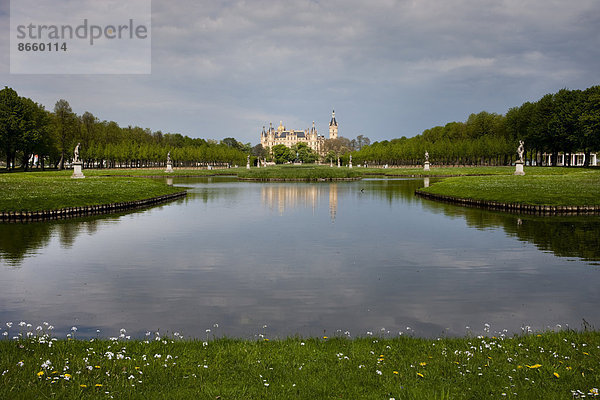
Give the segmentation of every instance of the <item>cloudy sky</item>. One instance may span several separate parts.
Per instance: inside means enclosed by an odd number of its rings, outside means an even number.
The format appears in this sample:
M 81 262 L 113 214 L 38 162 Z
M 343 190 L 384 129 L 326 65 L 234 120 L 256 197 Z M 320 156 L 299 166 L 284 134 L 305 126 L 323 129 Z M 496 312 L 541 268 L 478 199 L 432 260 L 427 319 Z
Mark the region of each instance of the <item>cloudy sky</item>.
M 427 128 L 453 121 L 465 121 L 469 114 L 483 110 L 499 113 L 562 88 L 583 89 L 600 83 L 600 2 L 596 0 L 265 0 L 152 0 L 152 73 L 147 75 L 26 75 L 10 73 L 10 9 L 8 0 L 0 0 L 0 85 L 14 88 L 21 96 L 29 97 L 51 110 L 58 99 L 67 99 L 76 113 L 91 112 L 101 120 L 114 120 L 123 126 L 136 125 L 150 129 L 218 140 L 232 136 L 243 142 L 258 143 L 261 127 L 282 120 L 288 128 L 305 129 L 314 122 L 324 135 L 334 107 L 341 135 L 351 138 L 363 133 L 374 141 L 419 134 Z M 38 0 L 56 5 L 74 0 Z

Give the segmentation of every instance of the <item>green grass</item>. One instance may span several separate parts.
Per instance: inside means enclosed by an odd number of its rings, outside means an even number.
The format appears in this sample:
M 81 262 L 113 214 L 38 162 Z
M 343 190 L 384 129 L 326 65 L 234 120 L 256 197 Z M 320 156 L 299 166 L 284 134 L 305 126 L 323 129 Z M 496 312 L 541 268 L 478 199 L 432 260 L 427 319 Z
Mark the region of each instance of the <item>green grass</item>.
M 354 179 L 375 174 L 389 176 L 446 176 L 459 175 L 459 178 L 449 178 L 423 190 L 436 194 L 481 200 L 541 205 L 600 205 L 600 169 L 525 167 L 526 176 L 513 176 L 514 167 L 495 167 L 433 168 L 427 174 L 420 168 L 342 168 L 312 165 L 294 166 L 287 165 L 247 169 L 243 168 L 206 170 L 192 169 L 175 169 L 174 173 L 167 174 L 161 169 L 114 169 L 84 170 L 85 179 L 78 180 L 70 179 L 72 170 L 0 174 L 0 187 L 2 191 L 0 198 L 0 211 L 36 211 L 133 201 L 177 192 L 183 189 L 166 186 L 160 182 L 140 178 L 144 176 L 191 176 L 236 175 L 242 179 L 271 180 L 289 180 L 312 181 L 339 179 Z M 489 175 L 485 176 L 468 176 L 464 175 Z
M 249 170 L 244 169 L 237 174 L 240 179 L 250 179 L 263 181 L 276 180 L 318 181 L 323 180 L 348 179 L 359 179 L 363 173 L 357 169 L 352 169 L 345 167 L 338 168 L 334 167 L 314 165 L 308 165 L 298 166 L 289 165 L 285 166 L 272 166 L 264 168 L 253 168 Z
M 409 337 L 385 338 L 296 338 L 254 341 L 222 338 L 205 342 L 201 341 L 151 337 L 147 340 L 51 340 L 47 335 L 0 341 L 0 398 L 11 399 L 49 398 L 206 399 L 478 399 L 486 398 L 545 399 L 570 399 L 577 390 L 591 398 L 600 385 L 600 333 L 593 331 L 559 331 L 535 335 L 425 339 Z
M 367 175 L 402 176 L 457 176 L 480 175 L 512 175 L 515 170 L 515 166 L 508 166 L 490 167 L 486 166 L 476 167 L 438 167 L 432 166 L 430 171 L 424 171 L 422 167 L 416 168 L 390 168 L 386 169 L 378 168 L 359 168 L 358 170 Z M 527 175 L 561 175 L 581 172 L 583 168 L 547 167 L 525 167 Z M 586 170 L 600 170 L 590 168 Z
M 71 172 L 51 173 L 26 173 L 0 174 L 0 187 L 2 191 L 0 198 L 0 212 L 55 210 L 70 207 L 79 207 L 124 202 L 135 201 L 183 191 L 184 189 L 170 186 L 155 180 L 139 178 L 115 177 L 95 177 L 86 170 L 86 179 L 70 179 Z
M 434 184 L 428 188 L 421 189 L 423 192 L 460 198 L 466 198 L 478 200 L 537 205 L 562 206 L 600 206 L 600 170 L 580 169 L 562 169 L 563 175 L 551 174 L 556 171 L 543 168 L 526 168 L 526 176 L 507 175 L 503 176 L 487 176 L 448 178 Z

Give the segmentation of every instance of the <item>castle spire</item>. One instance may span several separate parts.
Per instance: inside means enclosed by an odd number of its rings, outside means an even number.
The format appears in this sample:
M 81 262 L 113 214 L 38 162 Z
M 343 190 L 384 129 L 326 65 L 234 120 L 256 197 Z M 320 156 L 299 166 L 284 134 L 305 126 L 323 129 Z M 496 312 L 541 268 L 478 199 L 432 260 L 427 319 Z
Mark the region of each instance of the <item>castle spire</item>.
M 335 112 L 333 109 L 332 113 L 332 117 L 329 126 L 329 138 L 332 139 L 337 139 L 338 137 L 338 124 L 335 117 Z
M 329 125 L 332 126 L 337 126 L 337 122 L 335 116 L 335 112 L 333 109 L 332 113 L 332 117 Z

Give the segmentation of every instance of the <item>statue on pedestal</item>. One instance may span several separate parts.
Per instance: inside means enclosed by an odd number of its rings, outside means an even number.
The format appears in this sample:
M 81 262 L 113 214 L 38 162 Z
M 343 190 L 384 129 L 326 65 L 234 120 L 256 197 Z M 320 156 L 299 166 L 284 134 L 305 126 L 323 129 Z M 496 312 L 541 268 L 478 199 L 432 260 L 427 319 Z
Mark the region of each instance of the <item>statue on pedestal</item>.
M 523 157 L 524 153 L 524 141 L 522 140 L 519 141 L 519 146 L 517 150 L 517 152 L 519 156 L 519 160 L 522 164 L 524 161 Z
M 524 141 L 520 140 L 519 142 L 519 146 L 517 150 L 517 151 L 519 158 L 520 159 L 515 162 L 516 171 L 515 169 L 514 175 L 525 175 L 524 168 L 523 170 L 524 162 L 524 157 L 523 159 L 524 153 Z
M 74 158 L 73 162 L 75 163 L 79 162 L 79 153 L 80 143 L 78 143 L 75 148 L 74 151 Z
M 79 158 L 79 153 L 80 143 L 78 143 L 75 148 L 74 150 L 73 169 L 73 173 L 71 177 L 72 178 L 85 178 L 85 177 L 82 171 L 83 164 Z

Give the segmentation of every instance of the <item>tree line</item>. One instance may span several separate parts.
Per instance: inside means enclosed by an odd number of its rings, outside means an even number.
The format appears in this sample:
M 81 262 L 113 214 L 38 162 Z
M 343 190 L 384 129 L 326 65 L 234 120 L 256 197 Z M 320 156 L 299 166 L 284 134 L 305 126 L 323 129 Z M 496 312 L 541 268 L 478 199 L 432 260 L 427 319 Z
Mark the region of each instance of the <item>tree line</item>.
M 505 116 L 484 111 L 477 114 L 471 114 L 465 122 L 451 122 L 443 126 L 438 126 L 425 130 L 421 134 L 411 138 L 402 137 L 388 141 L 376 142 L 352 153 L 356 163 L 399 165 L 416 165 L 424 162 L 424 153 L 429 152 L 431 163 L 449 165 L 507 165 L 517 158 L 516 151 L 519 140 L 524 140 L 527 159 L 541 166 L 543 154 L 551 155 L 550 164 L 555 166 L 558 160 L 558 152 L 568 155 L 577 152 L 584 152 L 586 166 L 590 161 L 590 153 L 600 150 L 600 86 L 594 86 L 582 91 L 563 89 L 553 94 L 547 94 L 536 102 L 527 102 L 518 107 L 510 108 Z M 565 157 L 568 164 L 570 157 Z
M 243 144 L 232 138 L 227 138 L 219 142 L 185 136 L 178 133 L 164 133 L 131 126 L 121 127 L 114 121 L 101 121 L 91 113 L 87 111 L 80 116 L 73 112 L 68 102 L 63 99 L 57 101 L 52 112 L 45 110 L 43 106 L 28 98 L 19 96 L 15 90 L 6 87 L 0 91 L 0 151 L 4 156 L 7 168 L 21 167 L 26 170 L 35 165 L 41 168 L 49 166 L 61 169 L 72 160 L 74 147 L 80 142 L 80 158 L 86 167 L 104 168 L 121 167 L 156 167 L 165 165 L 167 155 L 170 151 L 174 166 L 229 165 L 246 163 L 246 154 L 251 150 L 250 144 Z

